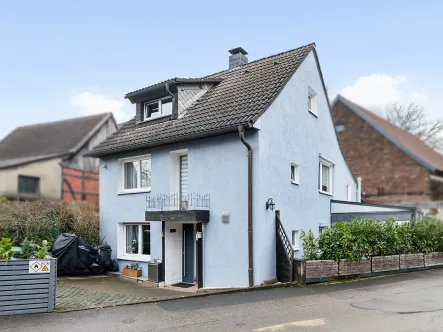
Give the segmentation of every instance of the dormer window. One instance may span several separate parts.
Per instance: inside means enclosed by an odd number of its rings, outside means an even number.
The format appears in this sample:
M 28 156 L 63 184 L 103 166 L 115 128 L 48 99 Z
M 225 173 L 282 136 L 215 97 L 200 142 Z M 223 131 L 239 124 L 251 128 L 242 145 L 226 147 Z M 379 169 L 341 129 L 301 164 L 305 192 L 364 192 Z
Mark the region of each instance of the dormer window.
M 172 115 L 172 99 L 171 97 L 167 97 L 158 100 L 146 102 L 144 104 L 143 120 L 146 121 L 158 118 Z

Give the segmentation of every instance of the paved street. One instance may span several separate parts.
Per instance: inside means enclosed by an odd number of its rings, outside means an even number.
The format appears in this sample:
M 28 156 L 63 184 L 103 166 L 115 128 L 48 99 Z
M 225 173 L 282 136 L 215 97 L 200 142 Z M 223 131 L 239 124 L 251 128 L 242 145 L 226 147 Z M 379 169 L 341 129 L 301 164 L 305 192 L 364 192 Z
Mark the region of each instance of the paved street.
M 39 331 L 184 331 L 254 331 L 258 332 L 275 331 L 389 331 L 414 332 L 443 331 L 443 270 L 432 270 L 336 284 L 310 286 L 305 288 L 287 288 L 186 299 L 155 304 L 143 304 L 65 313 L 43 314 L 0 318 L 0 331 L 16 332 Z

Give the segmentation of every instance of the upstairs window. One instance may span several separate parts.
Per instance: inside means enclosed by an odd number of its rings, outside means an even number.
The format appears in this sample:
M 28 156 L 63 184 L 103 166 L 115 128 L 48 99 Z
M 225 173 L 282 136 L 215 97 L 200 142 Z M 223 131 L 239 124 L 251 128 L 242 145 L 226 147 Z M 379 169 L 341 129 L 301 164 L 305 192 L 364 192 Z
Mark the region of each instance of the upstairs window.
M 319 165 L 319 191 L 322 193 L 332 195 L 333 193 L 333 164 L 325 160 L 321 159 L 320 158 Z
M 312 88 L 308 87 L 308 111 L 315 115 L 316 116 L 318 116 L 317 105 L 317 94 Z
M 127 193 L 146 192 L 150 191 L 151 187 L 151 160 L 150 155 L 145 155 L 147 156 L 142 156 L 131 158 L 120 159 L 119 162 L 120 173 L 119 188 L 119 193 Z
M 18 178 L 18 192 L 24 194 L 38 194 L 39 192 L 39 183 L 40 179 L 36 177 L 25 176 L 19 175 Z
M 149 120 L 161 117 L 172 115 L 172 98 L 170 97 L 166 97 L 168 98 L 164 98 L 154 101 L 152 101 L 144 103 L 143 121 L 144 120 Z

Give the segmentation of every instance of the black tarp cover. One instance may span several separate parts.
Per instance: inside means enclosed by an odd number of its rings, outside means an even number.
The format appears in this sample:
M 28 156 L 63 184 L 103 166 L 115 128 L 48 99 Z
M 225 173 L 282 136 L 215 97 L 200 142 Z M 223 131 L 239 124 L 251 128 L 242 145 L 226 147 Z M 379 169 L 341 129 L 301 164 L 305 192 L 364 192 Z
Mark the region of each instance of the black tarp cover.
M 49 250 L 49 252 L 53 257 L 57 258 L 57 270 L 61 271 L 66 270 L 80 270 L 89 268 L 97 259 L 98 251 L 95 247 L 90 246 L 73 234 L 66 233 L 62 233 L 53 244 Z

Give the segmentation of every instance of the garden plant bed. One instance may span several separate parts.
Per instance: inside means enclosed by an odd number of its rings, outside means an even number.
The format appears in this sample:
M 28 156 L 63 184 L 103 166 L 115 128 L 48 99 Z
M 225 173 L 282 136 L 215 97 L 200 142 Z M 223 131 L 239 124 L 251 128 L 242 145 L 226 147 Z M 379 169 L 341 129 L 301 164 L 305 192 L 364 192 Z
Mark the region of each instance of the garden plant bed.
M 443 267 L 443 252 L 434 252 L 436 253 L 422 254 L 394 255 L 386 256 L 376 256 L 366 260 L 356 261 L 348 261 L 343 259 L 338 262 L 331 260 L 316 260 L 306 261 L 305 277 L 306 283 L 312 283 L 330 280 L 334 280 L 341 277 L 365 277 L 379 275 L 384 273 L 387 274 L 399 272 L 407 272 L 413 270 L 419 270 Z M 301 281 L 304 276 L 297 276 Z
M 338 262 L 331 260 L 317 260 L 313 261 L 306 261 L 306 279 L 318 279 L 325 278 L 338 277 Z
M 377 272 L 392 271 L 399 270 L 400 262 L 399 264 L 400 259 L 398 255 L 392 255 L 388 256 L 378 256 L 372 257 L 372 261 L 371 272 Z
M 425 267 L 424 266 L 424 256 L 421 252 L 417 254 L 403 254 L 399 255 L 400 263 L 400 269 L 421 268 Z
M 426 267 L 430 266 L 443 265 L 443 252 L 434 252 L 432 253 L 424 254 L 424 264 Z
M 341 276 L 357 275 L 362 274 L 371 273 L 371 260 L 353 261 L 348 261 L 343 259 L 339 261 L 338 268 L 338 275 Z

